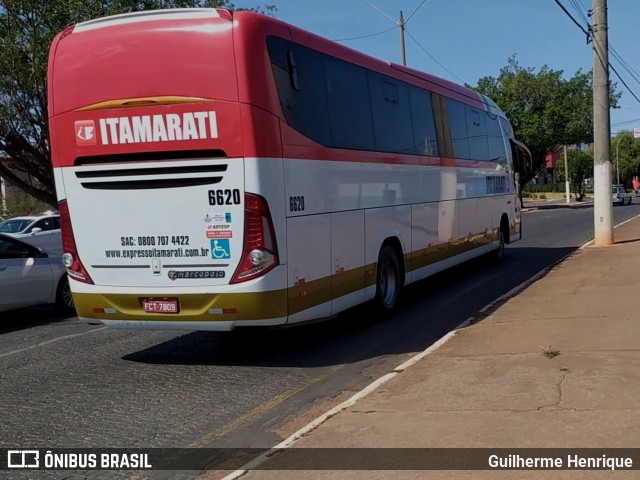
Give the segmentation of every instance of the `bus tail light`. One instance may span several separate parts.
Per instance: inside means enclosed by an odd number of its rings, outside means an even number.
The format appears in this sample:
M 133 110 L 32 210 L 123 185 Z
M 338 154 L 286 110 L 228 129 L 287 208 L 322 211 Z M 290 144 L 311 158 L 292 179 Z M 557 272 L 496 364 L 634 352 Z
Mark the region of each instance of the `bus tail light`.
M 243 282 L 261 276 L 279 264 L 279 260 L 273 223 L 266 200 L 261 196 L 245 192 L 244 231 L 244 238 L 243 251 L 240 263 L 231 280 L 231 284 Z
M 93 284 L 92 280 L 79 258 L 71 223 L 67 201 L 63 200 L 59 202 L 59 208 L 63 249 L 63 262 L 66 268 L 69 276 L 78 281 L 89 284 Z

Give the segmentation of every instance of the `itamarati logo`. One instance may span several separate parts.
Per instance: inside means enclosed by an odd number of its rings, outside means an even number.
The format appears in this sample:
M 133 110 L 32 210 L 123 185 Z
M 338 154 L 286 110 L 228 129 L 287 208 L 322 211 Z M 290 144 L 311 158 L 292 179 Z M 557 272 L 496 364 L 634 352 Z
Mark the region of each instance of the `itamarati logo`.
M 99 133 L 101 145 L 110 145 L 197 140 L 218 138 L 218 131 L 216 111 L 202 111 L 200 112 L 186 112 L 179 114 L 163 114 L 122 117 L 107 117 L 99 120 Z M 78 146 L 96 145 L 96 126 L 94 120 L 75 121 L 76 140 Z

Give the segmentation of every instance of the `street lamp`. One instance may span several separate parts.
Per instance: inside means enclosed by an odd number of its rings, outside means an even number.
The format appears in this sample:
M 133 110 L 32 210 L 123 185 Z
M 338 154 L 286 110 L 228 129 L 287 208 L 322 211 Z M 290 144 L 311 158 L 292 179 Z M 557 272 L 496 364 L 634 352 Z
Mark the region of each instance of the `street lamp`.
M 619 176 L 620 178 L 619 163 L 619 146 L 622 136 L 620 136 L 616 144 L 616 165 L 617 181 L 617 185 L 620 185 L 620 181 Z

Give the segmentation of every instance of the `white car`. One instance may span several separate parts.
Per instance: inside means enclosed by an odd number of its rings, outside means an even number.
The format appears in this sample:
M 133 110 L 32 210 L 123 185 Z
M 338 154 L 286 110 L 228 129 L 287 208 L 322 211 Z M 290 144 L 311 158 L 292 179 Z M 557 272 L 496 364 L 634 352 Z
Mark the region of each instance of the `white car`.
M 54 304 L 62 310 L 70 312 L 74 309 L 73 301 L 65 268 L 62 262 L 62 242 L 60 234 L 37 236 L 19 239 L 0 233 L 0 312 L 14 309 L 47 304 Z
M 627 192 L 625 188 L 621 186 L 612 186 L 612 202 L 619 205 L 630 204 L 632 203 L 632 199 L 631 195 Z
M 60 216 L 56 214 L 46 214 L 38 216 L 25 216 L 10 218 L 0 223 L 0 233 L 6 234 L 18 238 L 39 235 L 60 234 Z

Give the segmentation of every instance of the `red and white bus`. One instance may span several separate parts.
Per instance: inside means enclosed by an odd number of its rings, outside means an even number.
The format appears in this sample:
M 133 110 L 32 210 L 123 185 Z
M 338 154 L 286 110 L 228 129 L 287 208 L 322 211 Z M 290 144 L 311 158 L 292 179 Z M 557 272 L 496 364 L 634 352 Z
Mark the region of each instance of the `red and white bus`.
M 67 269 L 79 318 L 115 327 L 197 330 L 228 330 L 242 326 L 276 326 L 326 318 L 371 299 L 382 316 L 394 314 L 402 287 L 454 265 L 494 250 L 501 254 L 505 245 L 521 238 L 521 216 L 514 177 L 529 151 L 515 139 L 508 119 L 490 99 L 460 86 L 419 71 L 375 59 L 265 15 L 216 9 L 176 9 L 111 16 L 71 26 L 57 36 L 50 51 L 48 92 L 51 145 Z

